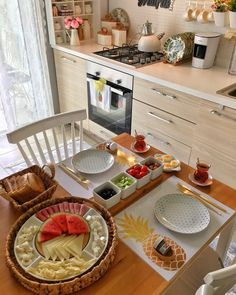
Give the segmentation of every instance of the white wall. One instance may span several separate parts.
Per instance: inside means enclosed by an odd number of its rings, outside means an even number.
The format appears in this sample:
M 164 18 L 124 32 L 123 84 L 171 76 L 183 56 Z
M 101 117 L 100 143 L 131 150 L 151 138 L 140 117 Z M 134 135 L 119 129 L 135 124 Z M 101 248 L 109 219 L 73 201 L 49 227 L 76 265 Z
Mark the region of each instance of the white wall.
M 160 8 L 157 10 L 153 7 L 143 6 L 138 8 L 138 0 L 109 0 L 109 7 L 110 11 L 115 8 L 119 7 L 124 9 L 128 13 L 130 20 L 131 28 L 130 26 L 129 37 L 132 38 L 137 39 L 137 31 L 140 30 L 140 26 L 148 20 L 148 21 L 152 22 L 154 30 L 158 33 L 165 32 L 166 34 L 164 38 L 163 37 L 163 42 L 171 35 L 178 33 L 190 31 L 193 32 L 215 32 L 224 33 L 226 29 L 224 28 L 217 28 L 214 23 L 200 24 L 196 21 L 192 22 L 185 22 L 182 16 L 186 8 L 186 3 L 189 3 L 184 0 L 175 0 L 173 12 L 166 9 Z M 228 41 L 222 38 L 218 52 L 217 57 L 216 63 L 223 66 L 228 67 L 230 60 L 231 55 L 233 48 L 233 41 Z

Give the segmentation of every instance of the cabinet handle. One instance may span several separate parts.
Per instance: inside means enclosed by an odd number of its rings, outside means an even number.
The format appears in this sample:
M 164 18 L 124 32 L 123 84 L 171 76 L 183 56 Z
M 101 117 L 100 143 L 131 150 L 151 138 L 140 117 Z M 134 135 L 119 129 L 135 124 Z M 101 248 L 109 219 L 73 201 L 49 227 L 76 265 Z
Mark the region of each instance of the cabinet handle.
M 147 135 L 147 136 L 151 136 L 152 138 L 156 139 L 162 144 L 164 144 L 170 146 L 171 144 L 167 141 L 161 139 L 154 136 L 152 133 L 148 132 Z
M 210 113 L 214 115 L 221 116 L 233 121 L 236 122 L 236 119 L 232 117 L 221 113 L 216 110 L 212 109 L 211 111 L 210 109 Z
M 173 123 L 173 121 L 167 119 L 161 118 L 163 117 L 158 116 L 152 112 L 148 112 L 147 114 L 159 120 L 169 124 Z
M 171 99 L 176 99 L 178 98 L 174 95 L 170 95 L 160 91 L 158 89 L 154 88 L 151 89 L 156 92 L 158 94 L 162 96 L 164 96 Z
M 64 56 L 61 56 L 61 59 L 65 61 L 67 61 L 71 63 L 76 63 L 76 61 L 68 58 Z

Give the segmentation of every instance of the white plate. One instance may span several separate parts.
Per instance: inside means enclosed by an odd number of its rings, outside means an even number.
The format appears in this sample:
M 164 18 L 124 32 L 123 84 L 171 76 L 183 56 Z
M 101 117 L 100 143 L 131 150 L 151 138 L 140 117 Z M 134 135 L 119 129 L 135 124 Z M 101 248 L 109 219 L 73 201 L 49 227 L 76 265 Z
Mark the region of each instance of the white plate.
M 150 145 L 146 144 L 146 146 L 145 150 L 141 151 L 140 150 L 136 150 L 133 145 L 132 143 L 131 147 L 131 151 L 135 152 L 136 153 L 142 154 L 143 153 L 147 153 L 145 152 L 149 151 L 150 147 Z
M 83 173 L 92 174 L 96 174 L 104 172 L 108 170 L 112 167 L 114 163 L 114 159 L 113 155 L 112 155 L 106 151 L 103 150 L 89 149 L 80 152 L 74 156 L 73 156 L 72 160 L 72 164 L 76 170 Z
M 207 208 L 204 205 L 192 198 L 182 194 L 169 194 L 160 198 L 156 203 L 154 209 L 154 213 L 157 219 L 160 223 L 166 227 L 171 230 L 179 233 L 190 234 L 197 233 L 202 231 L 209 225 L 210 219 L 210 215 Z
M 115 21 L 119 22 L 124 26 L 127 31 L 129 30 L 130 23 L 129 22 L 129 18 L 127 13 L 124 9 L 120 8 L 116 8 L 112 10 L 111 13 L 112 16 Z
M 210 174 L 206 182 L 202 183 L 198 181 L 194 178 L 194 174 L 192 173 L 190 173 L 189 176 L 189 180 L 193 183 L 199 186 L 204 186 L 202 187 L 207 186 L 208 186 L 212 184 L 213 182 L 213 178 Z
M 165 166 L 163 166 L 163 171 L 166 172 L 181 171 L 181 165 L 180 161 L 173 156 L 173 159 L 171 160 L 176 160 L 179 164 L 177 167 L 173 168 L 165 168 Z M 164 154 L 155 154 L 154 156 L 155 158 L 160 157 L 166 155 Z M 168 162 L 162 162 L 164 164 Z

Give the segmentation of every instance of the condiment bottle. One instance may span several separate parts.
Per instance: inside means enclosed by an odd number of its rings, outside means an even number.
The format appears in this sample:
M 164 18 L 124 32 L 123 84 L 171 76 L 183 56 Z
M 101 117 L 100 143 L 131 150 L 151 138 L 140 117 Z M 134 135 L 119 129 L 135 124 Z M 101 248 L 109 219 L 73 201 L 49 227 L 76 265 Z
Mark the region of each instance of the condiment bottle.
M 89 22 L 87 19 L 84 19 L 83 32 L 84 30 L 84 38 L 85 40 L 89 40 L 91 37 L 91 30 Z

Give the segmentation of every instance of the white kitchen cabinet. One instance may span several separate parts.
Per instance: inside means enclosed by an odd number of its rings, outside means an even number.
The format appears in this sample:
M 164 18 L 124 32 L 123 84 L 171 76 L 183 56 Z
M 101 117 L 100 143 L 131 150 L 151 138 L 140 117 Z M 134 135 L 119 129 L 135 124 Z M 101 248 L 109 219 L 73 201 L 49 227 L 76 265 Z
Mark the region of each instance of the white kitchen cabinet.
M 195 123 L 197 119 L 197 115 L 198 107 L 201 101 L 200 99 L 190 95 L 149 81 L 134 77 L 134 98 L 140 101 L 152 106 L 158 108 Z
M 198 111 L 198 116 L 197 125 L 194 133 L 191 157 L 190 160 L 190 165 L 195 167 L 197 158 L 203 161 L 208 161 L 211 165 L 210 172 L 214 178 L 218 179 L 224 183 L 236 188 L 236 110 L 226 107 L 222 110 L 219 105 L 209 102 L 203 102 Z
M 114 137 L 118 135 L 114 133 L 101 126 L 90 120 L 89 121 L 89 130 L 91 133 L 91 134 L 96 136 L 102 140 L 110 140 Z
M 134 80 L 134 95 L 132 115 L 132 134 L 136 130 L 146 135 L 148 142 L 164 152 L 170 154 L 172 154 L 180 160 L 188 164 L 190 158 L 193 136 L 196 125 L 198 107 L 200 104 L 201 100 L 197 98 L 175 90 L 135 77 Z
M 67 54 L 63 52 L 58 50 L 54 50 L 55 63 L 57 80 L 58 87 L 59 99 L 60 111 L 63 112 L 72 111 L 77 109 L 82 108 L 88 109 L 87 88 L 86 73 L 86 61 L 73 55 Z M 88 128 L 88 124 L 89 123 L 85 122 L 83 127 Z

